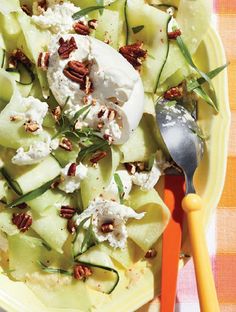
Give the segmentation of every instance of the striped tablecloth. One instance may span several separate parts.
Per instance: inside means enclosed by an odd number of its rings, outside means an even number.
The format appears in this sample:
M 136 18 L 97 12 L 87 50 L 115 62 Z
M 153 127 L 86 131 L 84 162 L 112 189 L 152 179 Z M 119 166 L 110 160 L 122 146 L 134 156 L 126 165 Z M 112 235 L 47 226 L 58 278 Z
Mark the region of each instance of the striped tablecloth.
M 217 213 L 210 227 L 208 234 L 208 239 L 211 253 L 215 254 L 213 261 L 213 268 L 215 276 L 216 285 L 221 312 L 236 312 L 236 80 L 236 0 L 214 0 L 214 9 L 216 16 L 216 21 L 217 27 L 223 41 L 227 57 L 230 62 L 228 70 L 229 78 L 229 87 L 230 101 L 232 116 L 232 121 L 228 154 L 228 161 L 226 181 L 223 193 L 217 209 Z M 178 282 L 177 301 L 176 311 L 187 312 L 195 312 L 199 311 L 199 307 L 197 303 L 197 296 L 196 285 L 194 285 L 194 268 L 191 260 L 182 271 Z
M 229 148 L 228 153 L 228 160 L 226 180 L 224 190 L 218 206 L 217 212 L 209 230 L 211 239 L 208 245 L 210 246 L 210 252 L 215 254 L 213 261 L 213 267 L 221 312 L 236 312 L 236 0 L 214 0 L 214 9 L 216 16 L 217 27 L 222 39 L 230 65 L 228 69 L 229 81 L 229 90 L 232 119 Z M 178 286 L 177 299 L 179 303 L 177 304 L 176 311 L 187 312 L 195 312 L 199 311 L 199 307 L 197 303 L 197 294 L 195 285 L 193 285 L 194 276 L 193 263 L 189 262 L 181 272 Z M 213 238 L 215 234 L 215 241 Z
M 229 90 L 232 119 L 228 157 L 227 175 L 224 190 L 215 215 L 209 228 L 208 238 L 208 243 L 212 257 L 212 261 L 220 307 L 220 312 L 236 312 L 236 0 L 214 0 L 214 21 L 222 39 L 230 65 L 228 69 L 229 81 Z M 189 261 L 185 267 L 181 270 L 178 282 L 176 312 L 200 312 L 198 301 L 194 272 L 193 262 Z M 151 312 L 155 312 L 159 310 L 159 301 L 157 297 L 151 304 L 145 306 L 144 310 Z

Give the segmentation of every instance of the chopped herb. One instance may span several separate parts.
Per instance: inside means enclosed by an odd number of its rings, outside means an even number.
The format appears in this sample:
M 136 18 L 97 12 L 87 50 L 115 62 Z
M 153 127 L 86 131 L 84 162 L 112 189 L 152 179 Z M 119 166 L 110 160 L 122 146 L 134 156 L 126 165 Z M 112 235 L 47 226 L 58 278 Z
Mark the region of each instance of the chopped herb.
M 86 222 L 90 219 L 90 217 L 86 217 L 88 218 L 83 219 L 78 226 L 76 231 L 76 235 L 73 241 L 73 244 L 75 242 L 79 233 L 83 227 Z
M 7 274 L 17 271 L 14 269 L 6 269 L 4 270 L 0 273 L 5 274 L 7 275 Z
M 82 261 L 79 260 L 75 262 L 79 262 L 77 263 L 90 267 L 92 267 L 105 270 L 106 271 L 113 272 L 116 276 L 116 278 L 114 284 L 107 294 L 111 294 L 114 290 L 118 284 L 120 279 L 118 271 L 113 268 L 105 266 L 92 263 Z
M 86 114 L 89 109 L 91 105 L 91 104 L 82 108 L 78 111 L 76 113 L 72 119 L 70 120 L 63 112 L 59 121 L 59 131 L 54 135 L 53 139 L 59 136 L 59 135 L 71 133 L 69 134 L 79 134 L 75 131 L 74 130 L 74 125 L 77 120 L 81 115 L 85 113 Z M 70 97 L 67 97 L 67 99 L 64 105 L 64 109 L 67 104 L 69 100 Z M 87 117 L 82 117 L 85 118 Z
M 118 191 L 120 200 L 120 203 L 123 204 L 124 196 L 125 194 L 123 184 L 120 178 L 119 174 L 115 173 L 114 175 L 114 179 L 117 186 Z
M 19 64 L 18 63 L 17 68 L 6 68 L 6 71 L 9 72 L 15 72 L 20 74 L 20 81 L 16 80 L 16 84 L 17 83 L 21 85 L 30 85 L 34 82 L 35 78 L 35 76 L 32 70 L 24 65 L 25 64 Z M 22 80 L 22 76 L 25 71 L 27 74 L 25 78 L 23 79 Z
M 124 13 L 125 27 L 125 31 L 126 45 L 130 44 L 129 43 L 129 26 L 128 19 L 127 8 L 127 4 L 128 0 L 125 0 L 124 7 Z
M 52 249 L 45 241 L 42 241 L 42 246 L 48 250 L 49 251 L 53 250 Z
M 65 275 L 72 276 L 72 273 L 66 270 L 58 268 L 51 268 L 45 265 L 43 262 L 39 261 L 39 263 L 43 271 L 47 273 L 55 274 L 58 273 L 56 274 L 61 274 Z
M 83 113 L 87 113 L 87 111 L 91 106 L 93 104 L 89 104 L 91 105 L 88 105 L 84 107 L 83 107 L 78 111 L 77 111 L 72 119 L 72 123 L 75 123 L 78 119 Z
M 96 0 L 97 5 L 100 6 L 104 7 L 104 0 Z M 100 15 L 104 14 L 103 13 L 103 8 L 99 10 Z
M 3 68 L 5 63 L 6 53 L 6 52 L 3 48 L 2 50 L 2 57 L 1 68 Z
M 160 68 L 160 73 L 159 73 L 155 87 L 155 93 L 156 93 L 159 86 L 162 73 L 168 58 L 170 45 L 169 42 L 169 40 L 167 40 L 167 48 L 165 58 L 163 61 L 163 64 L 161 70 Z M 169 24 L 172 18 L 171 17 L 170 15 L 169 18 L 169 19 L 166 25 L 166 27 L 165 32 L 167 38 L 168 35 L 168 30 Z
M 194 129 L 190 128 L 190 130 L 200 138 L 200 139 L 205 140 L 208 138 L 201 132 L 199 128 L 198 129 Z
M 93 225 L 92 220 L 93 222 L 93 216 L 91 216 L 90 219 L 90 223 L 88 228 L 85 233 L 85 235 L 83 241 L 81 245 L 81 254 L 88 250 L 90 247 L 94 246 L 97 242 L 95 235 L 93 231 Z
M 3 166 L 0 170 L 0 171 L 2 175 L 5 179 L 8 184 L 15 193 L 19 195 L 22 195 L 22 191 L 17 181 L 13 180 L 4 167 Z
M 82 148 L 79 153 L 77 159 L 78 162 L 82 161 L 85 157 L 94 153 L 99 150 L 106 151 L 110 149 L 110 147 L 107 141 L 103 140 L 100 138 L 97 137 L 95 138 L 96 137 L 92 138 L 91 139 L 93 143 L 92 145 L 82 147 Z
M 93 230 L 92 220 L 92 216 L 90 217 L 88 217 L 81 221 L 76 230 L 76 235 L 73 241 L 72 240 L 73 248 L 73 254 L 74 258 L 75 258 L 87 251 L 88 249 L 98 243 Z M 88 228 L 89 229 L 86 229 L 84 238 L 80 247 L 80 250 L 76 250 L 76 243 L 78 236 L 84 225 L 90 218 L 90 224 Z
M 132 27 L 132 30 L 134 34 L 136 34 L 140 32 L 144 27 L 144 25 L 140 25 L 138 26 Z
M 52 183 L 58 179 L 58 177 L 55 178 L 47 182 L 38 188 L 28 193 L 23 195 L 9 204 L 8 205 L 9 208 L 12 208 L 18 205 L 32 200 L 38 197 L 46 192 L 51 187 Z
M 185 59 L 190 66 L 197 71 L 202 78 L 209 84 L 212 94 L 212 96 L 207 95 L 205 91 L 200 87 L 194 89 L 194 92 L 198 94 L 200 96 L 218 112 L 219 110 L 218 102 L 216 96 L 214 88 L 210 78 L 209 78 L 207 74 L 201 71 L 195 64 L 190 53 L 181 36 L 176 37 L 176 41 Z M 175 30 L 174 27 L 173 30 Z
M 85 120 L 90 112 L 91 110 L 92 109 L 88 109 L 87 112 L 86 111 L 83 117 L 83 120 Z
M 201 86 L 198 86 L 200 87 L 194 89 L 193 92 L 194 92 L 201 98 L 209 104 L 214 107 L 215 106 L 214 103 L 211 98 Z
M 64 104 L 62 112 L 64 112 L 65 109 L 70 99 L 70 96 L 67 96 L 66 100 Z
M 152 154 L 150 158 L 149 159 L 148 164 L 146 169 L 147 171 L 151 171 L 152 167 L 153 167 L 156 156 L 155 154 Z
M 195 80 L 188 82 L 187 87 L 188 92 L 194 91 L 193 90 L 206 82 L 205 78 L 202 77 Z M 228 63 L 226 63 L 226 64 L 219 67 L 211 71 L 206 74 L 209 78 L 209 79 L 213 79 L 214 78 L 230 64 Z
M 98 6 L 94 6 L 88 7 L 77 12 L 72 15 L 72 17 L 75 21 L 76 20 L 94 11 L 100 10 L 99 11 L 101 12 L 105 7 L 104 5 L 100 5 Z

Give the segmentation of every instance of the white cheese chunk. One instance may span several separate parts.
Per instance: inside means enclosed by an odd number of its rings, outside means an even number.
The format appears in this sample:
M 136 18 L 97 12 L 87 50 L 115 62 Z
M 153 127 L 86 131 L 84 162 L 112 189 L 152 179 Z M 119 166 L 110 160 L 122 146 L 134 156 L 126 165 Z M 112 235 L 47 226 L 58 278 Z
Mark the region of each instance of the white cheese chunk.
M 24 112 L 12 112 L 11 117 L 17 116 L 21 118 L 26 122 L 32 121 L 33 122 L 37 123 L 39 129 L 31 133 L 35 135 L 41 134 L 43 130 L 42 126 L 45 115 L 46 116 L 48 109 L 48 105 L 46 102 L 42 102 L 38 99 L 32 96 L 28 96 L 30 97 L 24 98 L 22 96 L 20 106 L 23 111 Z
M 63 191 L 67 193 L 72 193 L 76 190 L 80 188 L 80 184 L 82 180 L 86 178 L 88 169 L 82 163 L 78 164 L 76 168 L 75 175 L 73 176 L 68 176 L 68 171 L 72 163 L 68 163 L 61 171 L 61 177 L 63 181 L 63 182 L 60 183 L 58 187 Z
M 72 31 L 73 29 L 73 25 L 75 21 L 72 17 L 73 14 L 81 10 L 80 9 L 80 8 L 75 6 L 73 3 L 69 2 L 64 2 L 50 1 L 49 3 L 48 1 L 48 6 L 47 10 L 42 12 L 42 14 L 38 15 L 33 15 L 32 18 L 33 22 L 38 26 L 43 29 L 47 29 L 51 31 L 53 33 L 67 33 Z M 80 19 L 84 21 L 84 18 Z
M 131 175 L 132 179 L 132 182 L 136 185 L 140 186 L 142 190 L 149 190 L 153 188 L 156 184 L 161 176 L 162 176 L 165 169 L 171 166 L 169 162 L 166 161 L 161 150 L 158 150 L 156 154 L 156 158 L 153 165 L 151 170 L 149 171 L 135 172 L 135 174 Z
M 35 142 L 29 147 L 28 151 L 25 151 L 23 147 L 21 147 L 17 149 L 16 154 L 12 159 L 12 163 L 20 166 L 27 165 L 31 165 L 36 164 L 40 162 L 46 158 L 50 153 L 51 152 L 50 143 L 50 138 L 46 137 L 44 141 Z
M 136 185 L 140 186 L 142 190 L 149 190 L 153 188 L 155 186 L 159 179 L 162 174 L 162 172 L 160 168 L 158 167 L 156 163 L 155 162 L 151 170 L 151 171 L 136 172 L 133 176 L 132 174 L 132 182 Z
M 145 213 L 137 213 L 131 208 L 113 201 L 105 200 L 101 198 L 97 198 L 89 204 L 88 208 L 77 218 L 76 223 L 78 225 L 86 218 L 93 216 L 92 218 L 93 230 L 96 237 L 99 242 L 108 241 L 111 246 L 115 248 L 125 248 L 128 235 L 127 233 L 126 224 L 127 220 L 130 218 L 140 219 L 144 217 Z M 112 223 L 114 228 L 112 232 L 105 233 L 101 231 L 102 224 Z M 85 228 L 88 227 L 90 220 L 88 220 L 84 225 Z

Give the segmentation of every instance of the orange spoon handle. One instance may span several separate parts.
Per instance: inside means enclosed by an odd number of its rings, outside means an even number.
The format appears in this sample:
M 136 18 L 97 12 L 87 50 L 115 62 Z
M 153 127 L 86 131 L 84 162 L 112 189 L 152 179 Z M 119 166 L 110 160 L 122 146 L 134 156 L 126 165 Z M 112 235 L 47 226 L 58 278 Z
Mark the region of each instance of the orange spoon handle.
M 182 200 L 184 196 L 184 176 L 165 176 L 165 188 L 164 197 L 166 205 L 169 207 L 171 214 L 171 218 L 169 223 L 163 235 L 162 260 L 162 269 L 161 292 L 161 312 L 173 312 L 175 307 L 176 291 L 177 280 L 179 259 L 181 246 L 182 234 L 182 226 L 183 212 L 181 204 Z

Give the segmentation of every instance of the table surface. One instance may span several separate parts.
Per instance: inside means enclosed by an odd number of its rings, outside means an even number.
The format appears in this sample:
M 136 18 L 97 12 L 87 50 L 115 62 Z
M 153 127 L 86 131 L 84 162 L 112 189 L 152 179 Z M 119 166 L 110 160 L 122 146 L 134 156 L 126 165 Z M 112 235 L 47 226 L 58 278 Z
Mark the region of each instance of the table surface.
M 230 65 L 228 69 L 229 81 L 229 90 L 232 118 L 228 156 L 228 162 L 225 187 L 217 211 L 217 253 L 214 260 L 216 284 L 222 312 L 236 312 L 236 225 L 236 193 L 235 195 L 236 187 L 236 50 L 235 46 L 236 34 L 236 0 L 215 0 L 215 11 L 217 14 L 219 31 L 225 47 L 227 57 L 230 62 Z

